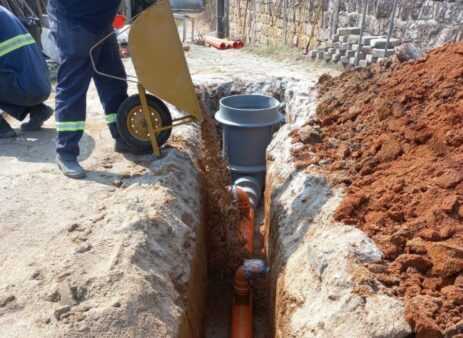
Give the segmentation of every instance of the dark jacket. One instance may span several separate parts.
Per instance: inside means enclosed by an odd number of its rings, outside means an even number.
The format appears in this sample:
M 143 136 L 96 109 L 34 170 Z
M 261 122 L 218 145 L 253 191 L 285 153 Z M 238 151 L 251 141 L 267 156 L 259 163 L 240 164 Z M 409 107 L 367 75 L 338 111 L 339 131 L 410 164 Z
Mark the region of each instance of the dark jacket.
M 0 74 L 9 77 L 12 82 L 12 86 L 18 87 L 27 99 L 48 97 L 51 90 L 51 86 L 47 64 L 39 47 L 23 25 L 14 15 L 5 8 L 0 5 Z

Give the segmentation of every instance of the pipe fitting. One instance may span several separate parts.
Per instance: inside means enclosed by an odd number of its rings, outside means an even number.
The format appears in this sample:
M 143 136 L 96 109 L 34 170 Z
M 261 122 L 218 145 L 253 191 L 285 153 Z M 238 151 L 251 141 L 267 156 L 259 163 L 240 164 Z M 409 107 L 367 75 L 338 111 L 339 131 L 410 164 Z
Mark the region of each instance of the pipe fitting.
M 246 190 L 236 185 L 232 185 L 228 187 L 228 189 L 232 195 L 234 204 L 237 206 L 240 211 L 241 216 L 244 217 L 248 217 L 249 215 L 249 210 L 251 207 L 251 201 L 249 197 L 249 195 Z
M 266 163 L 266 149 L 271 141 L 275 128 L 285 119 L 280 112 L 280 102 L 272 97 L 260 95 L 235 95 L 223 98 L 220 102 L 220 110 L 215 114 L 215 118 L 223 127 L 223 156 L 228 161 L 230 169 L 236 185 L 240 185 L 247 191 L 252 203 L 257 208 L 265 181 Z M 240 181 L 243 177 L 244 181 Z
M 240 188 L 246 192 L 250 201 L 252 208 L 256 209 L 260 201 L 260 197 L 262 194 L 261 188 L 263 185 L 263 180 L 259 183 L 257 179 L 253 177 L 249 176 L 241 176 L 234 181 L 234 185 Z

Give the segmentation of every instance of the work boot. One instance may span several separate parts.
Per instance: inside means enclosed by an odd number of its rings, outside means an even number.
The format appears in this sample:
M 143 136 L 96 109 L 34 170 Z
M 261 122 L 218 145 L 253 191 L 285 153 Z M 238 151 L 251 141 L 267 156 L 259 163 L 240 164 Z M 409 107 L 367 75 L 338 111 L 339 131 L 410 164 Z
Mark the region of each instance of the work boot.
M 41 104 L 30 108 L 30 120 L 20 125 L 23 131 L 32 131 L 39 130 L 42 126 L 44 122 L 50 118 L 53 114 L 54 110 L 50 107 L 44 104 Z
M 70 178 L 77 179 L 83 178 L 87 176 L 85 171 L 80 165 L 77 160 L 66 160 L 62 159 L 59 155 L 57 155 L 55 161 L 57 164 L 59 168 L 63 173 L 66 176 Z
M 6 120 L 0 115 L 0 139 L 5 138 L 13 138 L 17 136 L 16 132 L 15 132 Z

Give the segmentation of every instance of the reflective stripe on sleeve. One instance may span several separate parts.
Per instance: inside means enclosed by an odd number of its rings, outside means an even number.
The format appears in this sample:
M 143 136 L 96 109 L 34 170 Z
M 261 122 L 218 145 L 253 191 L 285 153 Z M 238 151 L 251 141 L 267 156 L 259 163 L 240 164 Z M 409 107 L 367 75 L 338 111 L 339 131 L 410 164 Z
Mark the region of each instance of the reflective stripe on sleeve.
M 1 43 L 0 44 L 0 57 L 2 57 L 18 49 L 27 45 L 33 44 L 36 42 L 35 41 L 32 36 L 28 33 L 24 34 L 23 34 L 16 36 Z

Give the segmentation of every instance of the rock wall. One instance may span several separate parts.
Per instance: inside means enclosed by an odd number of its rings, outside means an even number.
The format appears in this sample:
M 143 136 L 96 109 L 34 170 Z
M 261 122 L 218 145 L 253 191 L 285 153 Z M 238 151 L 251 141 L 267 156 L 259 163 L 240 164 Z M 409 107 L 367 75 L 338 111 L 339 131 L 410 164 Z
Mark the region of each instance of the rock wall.
M 313 25 L 317 26 L 317 17 L 321 18 L 319 24 L 320 28 L 315 36 L 322 41 L 326 39 L 335 32 L 337 28 L 360 25 L 361 17 L 364 1 L 358 0 L 311 0 L 307 1 L 293 0 L 229 0 L 229 14 L 230 36 L 243 36 L 244 17 L 246 10 L 246 3 L 248 3 L 246 31 L 247 41 L 255 43 L 276 46 L 292 46 L 301 48 L 305 47 L 309 39 Z M 463 38 L 463 0 L 409 0 L 399 2 L 396 13 L 393 36 L 406 41 L 414 42 L 426 48 L 432 48 L 447 42 L 457 41 Z M 366 31 L 373 35 L 381 35 L 387 33 L 394 0 L 369 0 L 368 16 L 366 22 Z M 323 1 L 322 15 L 318 15 L 320 6 Z

